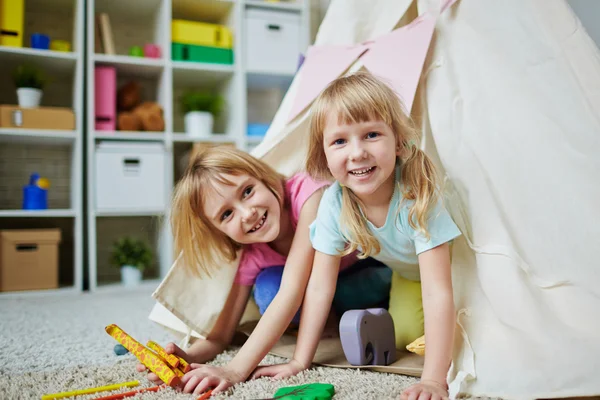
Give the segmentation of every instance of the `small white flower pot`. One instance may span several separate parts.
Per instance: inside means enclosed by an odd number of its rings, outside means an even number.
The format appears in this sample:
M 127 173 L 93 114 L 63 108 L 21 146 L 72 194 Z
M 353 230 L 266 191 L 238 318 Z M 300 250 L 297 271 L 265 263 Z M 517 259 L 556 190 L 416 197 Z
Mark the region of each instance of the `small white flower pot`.
M 32 108 L 39 107 L 42 95 L 42 90 L 33 88 L 18 88 L 17 91 L 18 103 L 20 107 L 27 108 Z
M 141 271 L 137 268 L 133 266 L 126 265 L 121 267 L 120 272 L 121 270 L 121 278 L 122 284 L 126 287 L 133 287 L 137 286 L 141 283 L 142 279 L 142 275 Z
M 198 111 L 193 111 L 185 114 L 184 120 L 186 135 L 194 137 L 209 137 L 212 135 L 213 125 L 214 121 L 213 116 L 210 112 Z

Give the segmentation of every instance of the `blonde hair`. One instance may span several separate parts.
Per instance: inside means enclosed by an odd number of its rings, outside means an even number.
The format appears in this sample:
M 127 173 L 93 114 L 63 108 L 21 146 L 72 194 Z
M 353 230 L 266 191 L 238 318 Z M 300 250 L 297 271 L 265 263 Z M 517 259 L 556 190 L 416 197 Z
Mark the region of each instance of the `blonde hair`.
M 175 254 L 182 254 L 185 265 L 194 275 L 211 275 L 211 270 L 215 270 L 221 262 L 234 260 L 242 246 L 214 227 L 203 211 L 203 206 L 209 189 L 217 182 L 231 184 L 223 175 L 233 175 L 237 176 L 245 174 L 263 182 L 276 197 L 282 207 L 285 207 L 284 183 L 284 177 L 264 162 L 243 151 L 227 146 L 207 146 L 192 157 L 182 178 L 175 187 L 172 203 L 171 223 L 174 240 Z
M 403 200 L 414 200 L 414 204 L 410 207 L 408 216 L 410 226 L 429 237 L 427 229 L 427 214 L 438 198 L 438 180 L 434 164 L 424 152 L 419 149 L 420 134 L 415 125 L 404 109 L 395 92 L 388 86 L 370 74 L 362 72 L 336 79 L 326 87 L 313 104 L 310 126 L 309 146 L 306 164 L 307 171 L 315 179 L 334 179 L 328 167 L 324 149 L 324 130 L 329 115 L 336 113 L 340 123 L 348 124 L 372 121 L 383 121 L 394 132 L 400 151 L 397 162 L 401 164 L 401 181 L 404 185 Z M 360 247 L 362 251 L 361 258 L 376 254 L 381 250 L 380 244 L 369 229 L 366 218 L 361 211 L 362 202 L 351 190 L 342 186 L 342 208 L 340 220 L 349 241 L 348 247 L 341 254 L 348 254 Z

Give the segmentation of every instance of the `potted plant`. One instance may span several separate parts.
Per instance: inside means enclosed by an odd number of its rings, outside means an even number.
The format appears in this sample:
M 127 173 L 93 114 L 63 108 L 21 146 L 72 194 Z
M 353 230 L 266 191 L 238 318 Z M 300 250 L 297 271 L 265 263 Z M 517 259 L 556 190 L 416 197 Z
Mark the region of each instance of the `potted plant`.
M 224 99 L 220 95 L 207 91 L 187 91 L 181 98 L 182 107 L 184 115 L 185 128 L 187 135 L 199 137 L 206 137 L 212 134 L 214 119 L 218 117 L 222 111 L 224 104 Z
M 42 70 L 32 65 L 24 64 L 19 66 L 14 70 L 13 75 L 14 83 L 17 89 L 18 103 L 20 107 L 26 107 L 30 108 L 39 107 L 42 95 L 42 90 L 48 81 Z
M 130 287 L 140 285 L 143 270 L 149 266 L 153 259 L 152 252 L 150 248 L 144 241 L 128 237 L 124 237 L 113 244 L 113 248 L 111 256 L 111 264 L 119 268 L 121 272 L 121 279 L 124 286 Z

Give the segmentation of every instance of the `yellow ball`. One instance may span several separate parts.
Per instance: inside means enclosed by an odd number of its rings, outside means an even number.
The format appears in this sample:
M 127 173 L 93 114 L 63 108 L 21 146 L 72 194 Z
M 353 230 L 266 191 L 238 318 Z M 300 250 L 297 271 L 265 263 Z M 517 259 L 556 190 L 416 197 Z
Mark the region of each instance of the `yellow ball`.
M 50 186 L 50 181 L 46 178 L 39 178 L 36 183 L 38 187 L 42 188 L 43 189 L 48 189 Z

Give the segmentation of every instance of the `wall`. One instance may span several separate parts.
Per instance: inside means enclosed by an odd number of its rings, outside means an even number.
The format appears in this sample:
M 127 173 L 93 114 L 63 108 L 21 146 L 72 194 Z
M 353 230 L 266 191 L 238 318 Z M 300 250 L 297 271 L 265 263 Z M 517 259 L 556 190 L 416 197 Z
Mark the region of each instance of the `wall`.
M 581 21 L 589 36 L 595 41 L 597 46 L 600 47 L 600 1 L 596 0 L 567 0 L 568 3 Z

